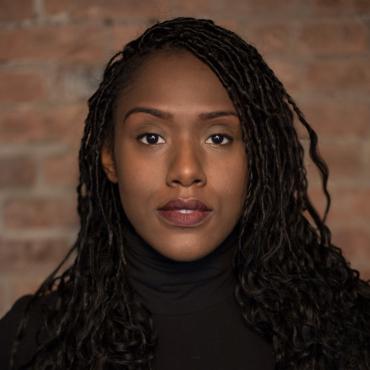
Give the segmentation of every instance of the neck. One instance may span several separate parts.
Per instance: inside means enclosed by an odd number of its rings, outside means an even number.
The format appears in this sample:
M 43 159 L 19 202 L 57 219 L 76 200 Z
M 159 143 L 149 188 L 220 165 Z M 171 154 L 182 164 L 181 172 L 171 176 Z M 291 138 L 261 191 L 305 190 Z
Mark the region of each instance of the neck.
M 130 225 L 125 231 L 127 245 L 126 249 L 127 269 L 129 278 L 132 285 L 137 293 L 151 312 L 157 314 L 181 314 L 194 312 L 213 305 L 218 302 L 233 294 L 236 281 L 232 266 L 232 261 L 237 245 L 237 232 L 236 227 L 213 252 L 197 260 L 188 262 L 176 261 L 162 255 L 154 249 Z

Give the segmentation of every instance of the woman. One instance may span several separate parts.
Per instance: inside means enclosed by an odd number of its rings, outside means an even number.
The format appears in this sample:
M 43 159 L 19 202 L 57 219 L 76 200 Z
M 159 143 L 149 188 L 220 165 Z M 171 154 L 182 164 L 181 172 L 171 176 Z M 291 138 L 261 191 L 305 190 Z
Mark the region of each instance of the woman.
M 331 243 L 331 233 L 325 222 L 330 204 L 330 196 L 327 190 L 328 168 L 317 152 L 317 136 L 293 100 L 257 51 L 234 33 L 216 25 L 210 20 L 180 17 L 153 25 L 110 60 L 98 89 L 89 101 L 89 111 L 80 150 L 80 181 L 78 187 L 78 210 L 82 226 L 70 253 L 77 252 L 73 265 L 57 278 L 57 272 L 69 255 L 46 280 L 34 295 L 21 297 L 0 323 L 2 368 L 39 369 L 226 369 L 326 369 L 370 369 L 370 286 L 348 265 L 339 249 Z M 304 152 L 293 125 L 295 115 L 309 133 L 311 158 L 322 174 L 323 188 L 328 201 L 324 217 L 320 217 L 308 198 L 306 173 L 303 163 Z

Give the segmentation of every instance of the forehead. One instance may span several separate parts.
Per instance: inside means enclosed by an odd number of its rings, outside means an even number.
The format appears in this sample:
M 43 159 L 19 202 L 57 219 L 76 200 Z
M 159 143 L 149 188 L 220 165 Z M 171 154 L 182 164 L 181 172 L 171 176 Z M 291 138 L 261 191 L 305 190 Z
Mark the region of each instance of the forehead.
M 134 74 L 130 84 L 122 93 L 122 98 L 121 103 L 129 104 L 133 101 L 147 102 L 162 104 L 166 103 L 186 106 L 191 105 L 219 105 L 230 108 L 234 106 L 225 88 L 213 70 L 204 62 L 189 51 L 185 50 L 163 50 L 157 51 L 146 57 L 137 69 Z

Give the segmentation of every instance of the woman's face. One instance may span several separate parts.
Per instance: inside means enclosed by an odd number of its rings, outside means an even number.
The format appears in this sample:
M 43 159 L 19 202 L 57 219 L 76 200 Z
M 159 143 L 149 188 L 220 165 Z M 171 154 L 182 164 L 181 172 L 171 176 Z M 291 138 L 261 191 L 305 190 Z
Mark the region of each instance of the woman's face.
M 114 118 L 115 123 L 114 152 L 104 146 L 101 153 L 102 165 L 110 181 L 118 183 L 121 201 L 124 211 L 138 234 L 157 251 L 168 258 L 179 261 L 189 261 L 198 259 L 212 252 L 230 233 L 240 218 L 247 185 L 247 160 L 238 116 L 226 90 L 212 70 L 204 63 L 188 51 L 172 52 L 161 51 L 150 55 L 136 72 L 130 86 L 123 91 L 118 98 Z M 167 202 L 177 198 L 196 198 L 212 209 L 201 223 L 187 226 L 175 224 L 163 217 L 158 210 Z M 213 112 L 227 112 L 223 114 L 204 115 Z M 141 108 L 153 110 L 145 112 Z M 127 113 L 139 107 L 135 112 Z

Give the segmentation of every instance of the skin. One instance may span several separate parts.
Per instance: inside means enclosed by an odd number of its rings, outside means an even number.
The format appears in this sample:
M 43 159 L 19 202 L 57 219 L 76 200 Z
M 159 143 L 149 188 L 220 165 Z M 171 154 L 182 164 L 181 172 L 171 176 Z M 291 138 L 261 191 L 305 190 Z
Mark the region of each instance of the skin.
M 233 104 L 226 90 L 214 72 L 203 62 L 188 51 L 166 52 L 158 51 L 149 56 L 138 69 L 129 87 L 122 91 L 117 100 L 114 116 L 115 125 L 113 150 L 106 145 L 101 149 L 101 162 L 108 179 L 114 183 L 118 183 L 121 201 L 124 211 L 138 234 L 157 251 L 168 258 L 178 261 L 190 261 L 199 259 L 213 251 L 231 232 L 241 216 L 243 203 L 246 193 L 248 177 L 247 159 L 241 133 L 240 122 Z M 204 202 L 212 208 L 212 215 L 201 225 L 194 227 L 182 227 L 169 225 L 159 217 L 157 209 L 168 201 L 180 197 L 185 198 L 194 197 Z M 148 107 L 171 113 L 171 117 L 160 118 L 150 113 L 140 112 L 133 113 L 124 120 L 126 113 L 134 107 Z M 199 117 L 200 112 L 229 111 L 234 113 L 211 119 L 204 119 Z M 138 136 L 146 133 L 154 133 L 154 135 Z

